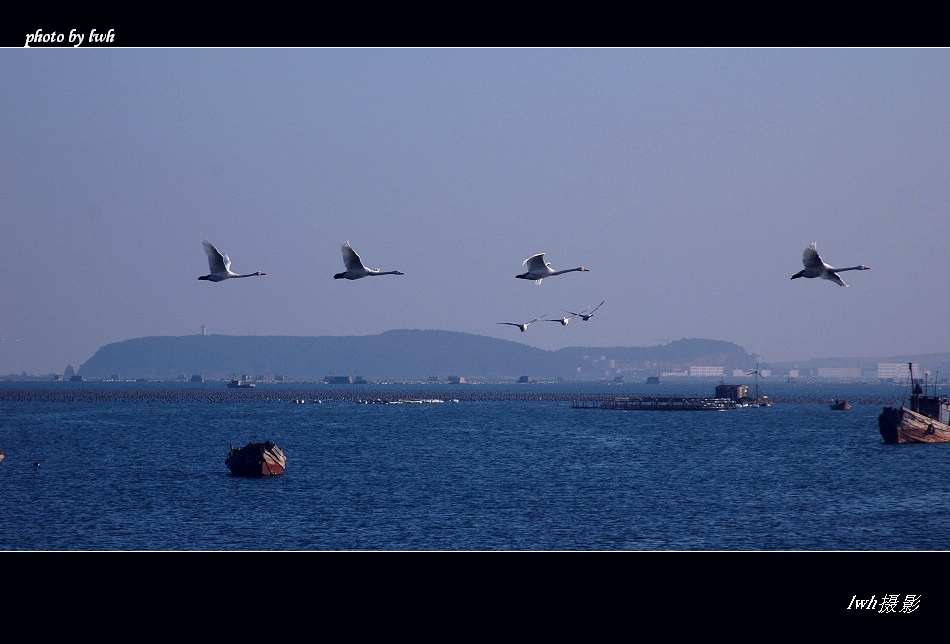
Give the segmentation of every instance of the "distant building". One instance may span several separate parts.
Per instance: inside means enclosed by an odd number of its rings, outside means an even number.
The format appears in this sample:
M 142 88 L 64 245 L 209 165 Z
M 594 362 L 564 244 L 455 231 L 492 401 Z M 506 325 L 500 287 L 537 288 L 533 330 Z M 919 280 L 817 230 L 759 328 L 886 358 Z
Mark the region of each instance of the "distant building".
M 898 382 L 905 381 L 909 382 L 910 378 L 910 372 L 908 367 L 908 363 L 877 363 L 877 379 L 882 380 Z M 912 364 L 913 369 L 916 374 L 920 375 L 920 369 L 919 364 Z
M 689 377 L 721 377 L 725 374 L 722 366 L 689 366 Z
M 822 378 L 849 379 L 860 379 L 861 375 L 861 368 L 841 367 L 818 367 L 817 372 L 817 377 Z
M 190 382 L 203 382 L 203 377 L 199 374 L 193 374 L 190 379 Z
M 745 385 L 735 385 L 719 384 L 715 390 L 715 396 L 718 398 L 724 398 L 737 401 L 748 396 L 748 387 Z
M 739 369 L 735 369 L 731 372 L 733 377 L 744 377 L 753 374 L 748 370 Z M 772 377 L 772 369 L 762 368 L 757 371 L 759 371 L 759 376 L 764 377 Z
M 329 375 L 324 378 L 325 383 L 330 384 L 367 384 L 367 381 L 361 376 L 341 376 Z
M 460 376 L 451 375 L 447 377 L 447 381 L 451 384 L 462 384 L 466 383 L 466 378 Z
M 659 377 L 657 376 L 648 376 L 646 380 L 646 384 L 659 384 Z
M 518 377 L 518 383 L 522 384 L 530 382 L 529 377 L 530 376 L 525 375 Z

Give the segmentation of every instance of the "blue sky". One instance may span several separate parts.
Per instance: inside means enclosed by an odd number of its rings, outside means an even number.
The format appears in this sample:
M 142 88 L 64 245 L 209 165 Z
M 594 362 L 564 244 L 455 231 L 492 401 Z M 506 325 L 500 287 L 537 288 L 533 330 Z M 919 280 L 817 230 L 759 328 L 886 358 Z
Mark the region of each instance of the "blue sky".
M 62 373 L 67 364 L 77 367 L 105 344 L 140 337 L 207 333 L 235 335 L 370 335 L 393 329 L 443 329 L 507 339 L 542 348 L 652 346 L 683 338 L 730 340 L 769 361 L 949 351 L 950 288 L 946 256 L 950 219 L 950 49 L 146 49 L 10 48 L 0 50 L 0 270 L 0 373 Z M 870 271 L 844 273 L 847 290 L 824 280 L 789 280 L 812 241 L 832 266 L 869 265 Z M 263 270 L 267 276 L 215 283 L 197 280 L 208 268 L 200 241 L 206 237 L 230 256 L 237 273 Z M 406 275 L 334 281 L 343 267 L 340 244 L 348 239 L 370 267 L 402 270 Z M 605 302 L 591 321 L 532 325 L 525 334 L 500 323 L 593 306 Z M 589 267 L 535 284 L 514 278 L 525 258 L 540 251 L 555 268 Z

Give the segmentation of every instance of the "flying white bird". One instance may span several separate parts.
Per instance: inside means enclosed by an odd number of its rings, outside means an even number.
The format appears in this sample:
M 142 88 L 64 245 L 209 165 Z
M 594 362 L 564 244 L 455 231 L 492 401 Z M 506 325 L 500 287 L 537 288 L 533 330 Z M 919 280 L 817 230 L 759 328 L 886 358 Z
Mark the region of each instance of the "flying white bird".
M 214 282 L 220 282 L 232 278 L 240 278 L 254 276 L 262 276 L 266 273 L 259 271 L 247 274 L 238 274 L 230 270 L 231 262 L 227 254 L 222 253 L 215 248 L 208 240 L 203 240 L 203 246 L 208 259 L 210 274 L 198 277 L 199 280 L 206 280 Z
M 792 276 L 791 279 L 802 278 L 822 278 L 836 283 L 844 287 L 848 286 L 838 274 L 840 272 L 854 270 L 869 270 L 868 266 L 860 265 L 844 268 L 835 268 L 824 262 L 818 253 L 816 243 L 812 242 L 803 252 L 803 263 L 805 268 Z
M 529 321 L 524 323 L 506 322 L 499 322 L 496 324 L 502 324 L 515 326 L 519 328 L 522 333 L 526 332 L 527 329 L 530 325 L 539 320 L 545 316 L 541 316 L 533 319 Z
M 574 316 L 580 316 L 583 321 L 587 321 L 593 316 L 595 311 L 599 309 L 606 301 L 602 301 L 602 302 L 588 312 L 588 309 L 584 309 L 583 311 L 576 313 L 569 311 L 565 312 L 570 313 Z
M 546 263 L 544 260 L 545 253 L 539 253 L 523 261 L 523 265 L 528 265 L 528 270 L 524 273 L 516 275 L 516 278 L 529 280 L 533 280 L 539 285 L 544 278 L 566 273 L 577 271 L 590 271 L 585 267 L 579 267 L 556 271 L 552 269 L 550 263 Z
M 360 257 L 347 240 L 341 247 L 345 267 L 346 271 L 334 274 L 334 279 L 345 279 L 354 280 L 369 276 L 386 275 L 390 274 L 395 275 L 405 275 L 399 270 L 385 271 L 378 269 L 369 269 L 363 263 Z
M 569 323 L 572 318 L 577 316 L 579 314 L 573 314 L 568 317 L 564 317 L 555 319 L 543 319 L 540 321 L 548 321 L 560 323 L 561 325 L 565 326 Z

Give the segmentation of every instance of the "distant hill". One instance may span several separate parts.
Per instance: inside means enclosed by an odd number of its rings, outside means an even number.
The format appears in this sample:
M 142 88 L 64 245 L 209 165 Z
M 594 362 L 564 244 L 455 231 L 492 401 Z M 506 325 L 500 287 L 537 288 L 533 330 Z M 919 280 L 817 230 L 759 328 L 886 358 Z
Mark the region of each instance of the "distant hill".
M 733 369 L 754 369 L 756 358 L 734 343 L 704 339 L 684 339 L 653 347 L 574 347 L 548 351 L 511 341 L 458 332 L 435 330 L 392 330 L 373 336 L 248 336 L 202 335 L 146 337 L 104 345 L 78 369 L 77 375 L 93 379 L 122 378 L 172 379 L 197 374 L 209 379 L 223 379 L 245 375 L 269 380 L 279 375 L 291 380 L 321 380 L 328 375 L 357 375 L 369 380 L 424 380 L 434 376 L 442 380 L 452 375 L 472 380 L 514 380 L 527 374 L 532 380 L 570 380 L 603 379 L 632 373 L 687 369 L 692 365 L 721 366 L 729 376 Z

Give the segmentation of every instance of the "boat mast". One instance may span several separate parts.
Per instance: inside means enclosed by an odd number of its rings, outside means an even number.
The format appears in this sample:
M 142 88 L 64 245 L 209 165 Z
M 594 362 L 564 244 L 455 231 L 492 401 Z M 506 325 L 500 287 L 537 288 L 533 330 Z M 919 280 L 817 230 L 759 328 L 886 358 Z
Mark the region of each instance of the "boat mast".
M 919 413 L 919 396 L 922 392 L 919 383 L 916 382 L 913 373 L 912 362 L 908 363 L 911 385 L 911 410 Z

